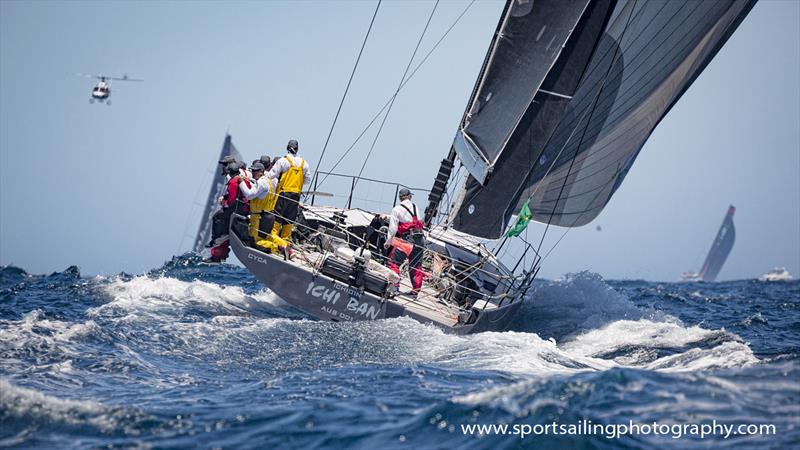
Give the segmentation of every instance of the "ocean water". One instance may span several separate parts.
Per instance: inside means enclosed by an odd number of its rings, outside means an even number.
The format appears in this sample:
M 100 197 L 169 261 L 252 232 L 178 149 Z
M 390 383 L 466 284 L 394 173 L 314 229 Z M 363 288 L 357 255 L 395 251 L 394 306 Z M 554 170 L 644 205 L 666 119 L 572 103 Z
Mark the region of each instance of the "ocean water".
M 198 266 L 196 257 L 183 256 L 141 276 L 83 277 L 75 267 L 49 275 L 31 275 L 16 267 L 0 267 L 0 447 L 83 448 L 332 448 L 394 449 L 603 448 L 799 448 L 800 432 L 800 282 L 659 283 L 640 281 L 609 281 L 587 271 L 539 283 L 508 331 L 457 337 L 406 318 L 354 324 L 318 322 L 291 308 L 238 266 Z M 542 424 L 612 424 L 710 425 L 715 422 L 732 425 L 774 424 L 775 434 L 748 435 L 644 434 L 603 435 L 463 433 L 464 425 L 505 424 L 520 430 Z

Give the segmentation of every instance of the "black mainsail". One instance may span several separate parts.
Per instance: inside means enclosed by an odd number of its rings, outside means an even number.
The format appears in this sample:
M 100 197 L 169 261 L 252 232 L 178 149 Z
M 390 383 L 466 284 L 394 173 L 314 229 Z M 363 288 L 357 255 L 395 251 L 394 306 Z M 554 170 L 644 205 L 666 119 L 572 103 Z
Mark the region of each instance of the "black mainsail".
M 207 199 L 202 215 L 193 247 L 193 251 L 197 253 L 201 253 L 211 237 L 212 223 L 212 218 L 219 206 L 217 199 L 225 194 L 227 178 L 215 167 L 215 171 L 209 191 Z M 233 156 L 237 161 L 241 161 L 241 155 L 233 144 L 231 136 L 226 134 L 219 158 L 220 161 L 227 156 Z
M 535 221 L 566 227 L 581 226 L 593 220 L 602 210 L 621 183 L 649 135 L 706 66 L 754 5 L 756 0 L 596 0 L 589 2 L 556 2 L 564 12 L 550 17 L 551 2 L 510 1 L 454 143 L 454 152 L 470 174 L 457 194 L 449 220 L 457 230 L 485 238 L 500 238 L 512 215 L 528 200 Z M 560 49 L 551 61 L 543 59 L 535 37 L 551 26 L 561 31 L 553 33 L 554 45 Z M 491 140 L 483 130 L 479 116 L 488 113 L 507 125 L 497 128 Z M 513 50 L 512 58 L 500 58 L 503 44 Z M 530 70 L 528 64 L 547 67 L 546 75 Z M 519 120 L 507 119 L 516 116 L 521 101 L 524 106 Z M 497 82 L 505 87 L 488 89 Z M 477 158 L 475 148 L 485 152 Z M 525 26 L 510 27 L 525 20 Z M 501 147 L 486 144 L 491 141 Z
M 704 281 L 711 282 L 715 281 L 727 258 L 735 242 L 735 228 L 733 218 L 735 211 L 735 207 L 730 205 L 704 263 L 702 269 L 697 276 Z
M 539 90 L 548 73 L 562 52 L 563 46 L 590 0 L 540 0 L 534 1 L 519 0 L 507 2 L 482 68 L 482 72 L 476 85 L 453 145 L 467 170 L 480 182 L 484 182 L 491 172 L 512 134 Z

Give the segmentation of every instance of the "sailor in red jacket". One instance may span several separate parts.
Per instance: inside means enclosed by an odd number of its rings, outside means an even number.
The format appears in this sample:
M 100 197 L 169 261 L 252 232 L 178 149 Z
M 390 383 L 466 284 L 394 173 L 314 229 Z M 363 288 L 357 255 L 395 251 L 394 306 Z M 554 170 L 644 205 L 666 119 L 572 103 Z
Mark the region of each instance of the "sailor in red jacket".
M 230 177 L 226 186 L 226 194 L 220 198 L 221 210 L 215 214 L 213 229 L 215 237 L 213 239 L 214 247 L 211 248 L 211 256 L 206 262 L 220 263 L 228 257 L 229 253 L 228 226 L 234 212 L 245 215 L 249 213 L 249 205 L 247 199 L 240 191 L 238 182 L 243 181 L 249 189 L 250 183 L 247 177 L 240 175 L 240 164 L 236 162 L 231 162 L 225 168 L 226 172 Z
M 422 286 L 425 273 L 421 266 L 423 253 L 425 248 L 425 240 L 423 232 L 424 224 L 419 218 L 419 210 L 411 200 L 412 195 L 410 189 L 404 188 L 399 191 L 400 203 L 394 207 L 389 217 L 388 233 L 385 248 L 393 247 L 389 254 L 389 269 L 400 275 L 399 267 L 408 257 L 409 261 L 409 274 L 412 286 L 412 295 L 417 295 Z
M 240 181 L 244 182 L 247 187 L 250 188 L 250 180 L 246 177 L 241 175 L 238 165 L 235 169 L 231 166 L 231 173 L 235 173 L 238 175 L 232 175 L 230 179 L 228 180 L 226 188 L 226 195 L 221 198 L 221 202 L 223 210 L 230 209 L 231 212 L 235 210 L 240 213 L 245 214 L 249 212 L 249 203 L 245 196 L 240 192 L 239 185 Z

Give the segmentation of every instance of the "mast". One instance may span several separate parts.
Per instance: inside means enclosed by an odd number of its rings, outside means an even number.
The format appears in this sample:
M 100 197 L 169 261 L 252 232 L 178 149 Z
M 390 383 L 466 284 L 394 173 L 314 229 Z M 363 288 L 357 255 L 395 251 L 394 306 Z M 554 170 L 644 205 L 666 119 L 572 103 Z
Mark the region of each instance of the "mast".
M 438 210 L 440 203 L 445 191 L 453 169 L 456 157 L 455 149 L 452 146 L 446 158 L 442 160 L 440 167 L 428 197 L 428 205 L 425 209 L 424 218 L 425 225 L 429 226 L 437 215 Z

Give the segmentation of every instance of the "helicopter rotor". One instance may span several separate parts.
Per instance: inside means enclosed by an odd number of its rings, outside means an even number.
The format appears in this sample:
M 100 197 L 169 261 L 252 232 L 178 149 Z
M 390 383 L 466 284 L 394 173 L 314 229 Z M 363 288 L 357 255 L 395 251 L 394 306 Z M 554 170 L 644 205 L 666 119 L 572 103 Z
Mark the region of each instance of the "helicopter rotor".
M 98 80 L 103 81 L 113 80 L 118 81 L 126 81 L 143 82 L 143 79 L 130 78 L 126 73 L 121 77 L 114 77 L 103 75 L 96 75 L 81 73 L 74 73 L 75 76 L 98 79 Z

